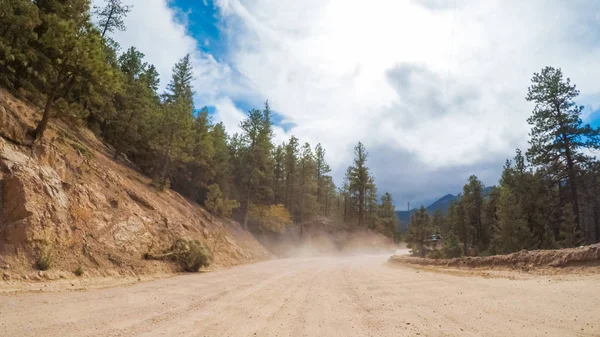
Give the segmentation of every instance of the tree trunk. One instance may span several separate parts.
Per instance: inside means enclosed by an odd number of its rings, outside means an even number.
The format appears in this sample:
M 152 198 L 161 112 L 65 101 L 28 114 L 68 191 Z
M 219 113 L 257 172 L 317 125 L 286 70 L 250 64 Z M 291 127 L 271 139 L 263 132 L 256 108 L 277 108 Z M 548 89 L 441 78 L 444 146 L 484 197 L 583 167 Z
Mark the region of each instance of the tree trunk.
M 244 217 L 243 224 L 243 229 L 247 231 L 248 231 L 248 217 L 250 201 L 250 192 L 248 188 L 246 199 L 246 204 Z
M 122 135 L 118 136 L 120 138 L 115 147 L 115 151 L 113 157 L 116 160 L 118 157 L 123 151 L 124 146 L 125 142 L 122 138 L 129 134 L 131 130 L 130 131 L 130 126 L 134 118 L 135 112 L 134 110 L 130 115 L 129 117 Z
M 49 121 L 51 110 L 52 109 L 56 94 L 58 90 L 58 86 L 57 84 L 48 96 L 43 113 L 42 119 L 35 130 L 35 134 L 34 141 L 36 141 L 42 138 L 45 131 L 47 127 Z
M 593 210 L 595 229 L 595 242 L 598 243 L 600 242 L 600 220 L 599 222 L 600 215 L 598 211 L 598 206 L 597 202 L 595 203 L 594 204 Z
M 168 171 L 168 167 L 170 160 L 170 153 L 174 134 L 173 130 L 170 135 L 169 140 L 165 154 L 164 162 L 162 171 L 159 182 L 160 180 L 161 187 L 164 187 L 166 183 L 166 178 Z
M 102 38 L 104 38 L 110 24 L 112 17 L 112 16 L 114 12 L 114 7 L 111 7 L 111 10 L 107 19 L 106 23 L 103 28 L 102 34 Z
M 168 149 L 165 154 L 164 158 L 163 167 L 159 180 L 161 187 L 164 187 L 166 184 L 166 178 L 168 170 L 169 160 L 170 149 Z
M 463 241 L 464 251 L 464 255 L 467 256 L 468 256 L 467 243 L 467 231 L 466 226 L 467 225 L 463 224 L 463 235 L 464 239 Z
M 574 168 L 574 163 L 572 158 L 571 151 L 568 141 L 564 133 L 563 136 L 565 143 L 565 154 L 567 161 L 567 172 L 572 201 L 572 205 L 575 218 L 576 229 L 581 230 L 580 223 L 579 205 L 578 198 L 578 194 L 577 190 L 575 173 Z
M 301 223 L 304 223 L 304 187 L 302 187 L 301 191 L 300 204 L 301 202 L 300 209 L 300 213 L 301 211 L 300 217 Z

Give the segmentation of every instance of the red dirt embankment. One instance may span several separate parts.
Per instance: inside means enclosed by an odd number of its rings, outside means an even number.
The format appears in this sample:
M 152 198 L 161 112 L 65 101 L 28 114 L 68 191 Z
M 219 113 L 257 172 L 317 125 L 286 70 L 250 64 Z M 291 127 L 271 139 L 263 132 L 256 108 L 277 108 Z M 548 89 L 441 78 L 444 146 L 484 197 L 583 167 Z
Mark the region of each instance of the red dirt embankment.
M 427 266 L 453 267 L 464 268 L 483 268 L 498 267 L 514 269 L 543 268 L 568 267 L 579 266 L 600 266 L 600 244 L 593 245 L 576 248 L 553 250 L 522 251 L 510 254 L 481 257 L 465 257 L 449 259 L 438 259 L 422 258 L 407 256 L 392 256 L 388 261 L 397 263 Z

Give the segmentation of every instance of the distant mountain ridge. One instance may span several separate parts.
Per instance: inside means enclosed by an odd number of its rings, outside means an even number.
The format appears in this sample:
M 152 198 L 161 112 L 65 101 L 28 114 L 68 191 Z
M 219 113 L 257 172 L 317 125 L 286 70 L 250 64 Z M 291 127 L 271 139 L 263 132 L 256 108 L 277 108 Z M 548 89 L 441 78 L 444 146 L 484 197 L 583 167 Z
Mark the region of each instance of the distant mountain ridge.
M 435 212 L 440 211 L 443 215 L 447 214 L 450 206 L 453 201 L 458 201 L 461 197 L 451 194 L 447 194 L 434 202 L 425 208 L 427 213 L 432 216 Z M 397 211 L 395 212 L 398 219 L 401 230 L 406 230 L 411 217 L 413 213 L 418 209 L 414 208 L 409 211 Z M 483 189 L 483 196 L 487 195 L 492 189 L 495 186 L 489 186 Z

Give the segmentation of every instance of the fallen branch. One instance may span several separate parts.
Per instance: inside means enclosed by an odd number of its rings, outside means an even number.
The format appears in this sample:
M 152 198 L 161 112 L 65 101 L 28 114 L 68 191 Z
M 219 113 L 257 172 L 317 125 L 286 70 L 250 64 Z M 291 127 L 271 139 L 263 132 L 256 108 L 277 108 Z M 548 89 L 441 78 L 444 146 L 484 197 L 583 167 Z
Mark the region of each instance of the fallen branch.
M 164 259 L 172 256 L 176 254 L 173 252 L 168 252 L 170 253 L 155 255 L 153 255 L 149 253 L 145 253 L 144 255 L 144 259 L 149 260 L 162 260 Z

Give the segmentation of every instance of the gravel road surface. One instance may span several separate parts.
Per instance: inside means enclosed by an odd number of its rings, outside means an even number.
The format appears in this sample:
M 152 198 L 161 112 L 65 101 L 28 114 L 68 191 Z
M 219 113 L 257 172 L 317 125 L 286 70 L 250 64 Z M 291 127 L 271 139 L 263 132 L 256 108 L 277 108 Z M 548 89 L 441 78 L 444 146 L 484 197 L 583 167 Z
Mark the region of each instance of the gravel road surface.
M 77 292 L 0 294 L 0 336 L 20 337 L 33 336 L 341 336 L 600 336 L 600 275 L 564 277 L 532 276 L 522 279 L 493 278 L 453 275 L 396 266 L 386 263 L 388 256 L 356 256 L 339 258 L 303 258 L 274 260 L 210 273 L 185 275 L 122 287 Z

